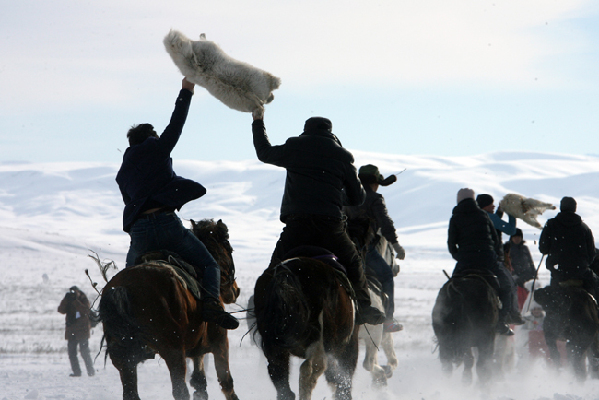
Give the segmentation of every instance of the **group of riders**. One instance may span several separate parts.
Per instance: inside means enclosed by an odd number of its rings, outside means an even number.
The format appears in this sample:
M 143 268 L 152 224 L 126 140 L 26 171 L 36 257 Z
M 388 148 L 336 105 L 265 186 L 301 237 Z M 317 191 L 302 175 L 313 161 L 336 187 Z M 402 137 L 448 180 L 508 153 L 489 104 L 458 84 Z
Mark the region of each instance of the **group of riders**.
M 272 145 L 267 136 L 264 121 L 264 108 L 253 111 L 253 143 L 259 160 L 286 169 L 287 173 L 280 215 L 285 226 L 278 240 L 270 262 L 270 268 L 286 259 L 293 250 L 301 246 L 317 247 L 333 254 L 344 267 L 355 292 L 357 305 L 356 323 L 383 324 L 386 331 L 395 332 L 403 328 L 393 317 L 393 270 L 388 259 L 382 258 L 376 243 L 384 238 L 400 261 L 405 258 L 405 251 L 399 243 L 393 224 L 378 188 L 392 183 L 397 179 L 394 174 L 385 179 L 374 164 L 355 169 L 353 155 L 344 148 L 332 129 L 332 121 L 321 117 L 311 117 L 305 123 L 303 133 L 296 137 L 291 137 L 282 145 Z M 173 252 L 193 266 L 200 281 L 203 300 L 201 310 L 203 320 L 216 323 L 226 329 L 236 329 L 239 321 L 223 309 L 219 300 L 220 268 L 202 242 L 185 228 L 175 212 L 187 203 L 204 195 L 207 190 L 199 183 L 176 175 L 172 167 L 171 152 L 180 138 L 194 90 L 194 84 L 184 78 L 169 124 L 160 136 L 150 124 L 135 125 L 127 133 L 130 147 L 125 151 L 116 179 L 124 200 L 123 229 L 130 234 L 131 241 L 126 260 L 126 267 L 137 265 L 145 253 L 158 250 Z M 513 216 L 508 223 L 502 220 L 500 210 L 494 211 L 493 198 L 486 193 L 476 197 L 472 189 L 460 189 L 450 222 L 448 244 L 450 252 L 457 262 L 453 275 L 472 269 L 482 269 L 492 272 L 499 280 L 498 295 L 502 304 L 498 333 L 513 334 L 508 325 L 523 323 L 515 298 L 514 276 L 506 269 L 501 232 L 514 236 L 518 234 Z M 576 213 L 576 201 L 566 196 L 561 203 L 561 212 L 546 224 L 538 247 L 543 254 L 548 254 L 547 267 L 552 273 L 552 285 L 567 279 L 581 279 L 588 290 L 594 294 L 598 279 L 589 268 L 595 256 L 595 248 L 591 231 Z M 377 277 L 389 301 L 384 312 L 371 306 L 366 273 L 367 269 Z M 353 241 L 348 233 L 348 221 L 367 220 L 366 236 Z

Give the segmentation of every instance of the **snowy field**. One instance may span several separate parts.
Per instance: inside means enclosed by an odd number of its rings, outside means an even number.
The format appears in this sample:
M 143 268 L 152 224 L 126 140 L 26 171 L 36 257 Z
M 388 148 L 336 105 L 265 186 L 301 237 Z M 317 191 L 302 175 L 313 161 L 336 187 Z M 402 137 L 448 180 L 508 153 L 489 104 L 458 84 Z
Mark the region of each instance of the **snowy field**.
M 0 282 L 0 400 L 31 399 L 84 399 L 103 400 L 121 398 L 121 385 L 117 371 L 101 352 L 95 362 L 97 373 L 95 377 L 71 378 L 64 336 L 64 317 L 56 309 L 66 290 L 73 285 L 79 286 L 92 301 L 97 297 L 85 273 L 86 268 L 100 288 L 104 284 L 97 267 L 88 256 L 92 250 L 105 260 L 113 260 L 122 269 L 129 238 L 121 229 L 122 200 L 114 180 L 119 165 L 96 163 L 60 163 L 42 164 L 0 163 L 0 256 L 2 271 Z M 599 227 L 599 159 L 593 157 L 532 153 L 495 153 L 472 157 L 420 157 L 354 152 L 357 166 L 369 163 L 377 164 L 384 175 L 406 169 L 394 185 L 381 189 L 407 255 L 396 278 L 396 317 L 405 325 L 405 330 L 394 335 L 399 365 L 387 388 L 378 392 L 372 390 L 368 373 L 358 366 L 353 393 L 355 399 L 512 399 L 599 400 L 599 381 L 576 382 L 567 369 L 558 374 L 546 369 L 543 361 L 505 371 L 505 379 L 483 390 L 476 385 L 465 387 L 460 382 L 461 369 L 451 379 L 443 378 L 433 339 L 430 315 L 437 292 L 445 280 L 442 270 L 451 271 L 454 263 L 446 249 L 447 227 L 458 189 L 471 186 L 477 193 L 491 193 L 497 201 L 506 193 L 519 193 L 555 204 L 566 194 L 578 200 L 578 212 L 592 229 Z M 237 282 L 243 291 L 237 305 L 230 306 L 231 312 L 245 307 L 256 279 L 264 269 L 283 225 L 277 220 L 285 175 L 283 170 L 252 160 L 240 162 L 175 161 L 175 170 L 180 175 L 200 181 L 208 188 L 208 194 L 182 208 L 180 215 L 183 219 L 221 218 L 229 227 L 237 271 Z M 231 332 L 231 371 L 240 400 L 275 399 L 275 391 L 267 375 L 265 360 L 248 337 L 242 338 L 248 327 L 243 323 L 239 329 Z M 172 399 L 167 366 L 158 358 L 139 365 L 139 393 L 143 400 Z M 537 264 L 541 258 L 536 246 L 540 231 L 518 221 Z M 208 390 L 212 400 L 222 398 L 210 360 L 208 371 Z M 93 358 L 99 353 L 102 333 L 99 325 L 94 329 L 90 343 Z M 314 399 L 333 398 L 322 377 L 314 393 Z M 297 394 L 299 360 L 294 360 L 292 387 Z M 542 224 L 557 212 L 549 211 L 539 219 Z M 543 266 L 540 280 L 549 282 Z

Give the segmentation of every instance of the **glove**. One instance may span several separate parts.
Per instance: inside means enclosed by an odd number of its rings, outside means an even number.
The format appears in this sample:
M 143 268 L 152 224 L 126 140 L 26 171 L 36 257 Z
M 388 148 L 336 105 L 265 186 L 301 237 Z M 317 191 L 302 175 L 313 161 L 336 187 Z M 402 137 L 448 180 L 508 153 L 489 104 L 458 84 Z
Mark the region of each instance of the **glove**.
M 397 242 L 392 244 L 392 246 L 396 254 L 396 258 L 400 260 L 404 260 L 405 258 L 405 251 L 402 246 L 398 243 Z
M 394 277 L 398 275 L 400 272 L 400 265 L 394 263 L 392 267 L 392 272 Z
M 502 208 L 500 207 L 502 206 L 498 206 L 497 210 L 496 211 L 496 215 L 500 218 L 502 218 L 504 214 L 504 212 Z
M 263 120 L 264 116 L 264 108 L 265 107 L 261 106 L 260 107 L 256 109 L 252 112 L 252 116 L 254 120 Z

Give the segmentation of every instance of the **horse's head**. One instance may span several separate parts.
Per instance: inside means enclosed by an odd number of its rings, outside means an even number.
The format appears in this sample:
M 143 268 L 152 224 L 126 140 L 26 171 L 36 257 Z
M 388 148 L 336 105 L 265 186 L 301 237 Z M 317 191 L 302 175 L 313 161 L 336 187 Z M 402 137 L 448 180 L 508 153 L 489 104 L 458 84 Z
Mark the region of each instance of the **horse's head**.
M 235 267 L 232 255 L 233 250 L 229 242 L 229 235 L 227 225 L 220 220 L 216 222 L 211 219 L 205 219 L 198 222 L 191 220 L 192 226 L 192 231 L 197 238 L 203 242 L 207 249 L 217 262 L 221 270 L 220 293 L 223 300 L 226 304 L 230 304 L 236 301 L 240 293 L 240 290 L 235 280 Z

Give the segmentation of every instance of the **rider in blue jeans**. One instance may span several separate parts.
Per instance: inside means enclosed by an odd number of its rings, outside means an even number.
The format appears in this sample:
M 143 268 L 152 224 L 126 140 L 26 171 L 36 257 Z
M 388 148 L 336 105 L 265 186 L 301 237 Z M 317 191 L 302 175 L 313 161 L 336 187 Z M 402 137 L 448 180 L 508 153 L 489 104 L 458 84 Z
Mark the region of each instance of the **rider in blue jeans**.
M 195 85 L 184 78 L 169 124 L 160 137 L 154 130 L 153 126 L 149 124 L 134 125 L 127 133 L 130 146 L 125 152 L 122 165 L 116 177 L 125 205 L 123 216 L 123 230 L 130 234 L 131 242 L 125 265 L 130 267 L 136 264 L 140 256 L 151 251 L 166 250 L 176 253 L 195 268 L 196 273 L 202 284 L 202 320 L 209 322 L 213 322 L 226 329 L 236 329 L 240 323 L 223 309 L 219 301 L 220 287 L 220 268 L 205 246 L 190 230 L 185 228 L 175 213 L 185 204 L 206 194 L 206 189 L 197 182 L 177 176 L 173 170 L 170 154 L 180 138 L 188 112 Z

